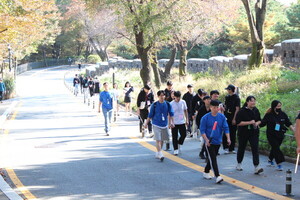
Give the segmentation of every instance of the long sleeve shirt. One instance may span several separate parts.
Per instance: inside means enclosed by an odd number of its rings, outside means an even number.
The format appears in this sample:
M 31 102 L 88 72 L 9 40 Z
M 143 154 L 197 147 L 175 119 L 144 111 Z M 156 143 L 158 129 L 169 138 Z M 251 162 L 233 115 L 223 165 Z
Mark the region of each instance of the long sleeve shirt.
M 211 144 L 218 145 L 220 145 L 222 142 L 223 132 L 225 132 L 225 134 L 229 134 L 229 129 L 228 124 L 226 120 L 226 118 L 223 114 L 219 113 L 215 116 L 212 115 L 211 112 L 203 116 L 200 123 L 200 132 L 203 136 L 205 134 L 207 138 L 211 141 Z M 215 124 L 215 128 L 214 126 Z
M 275 136 L 283 136 L 289 126 L 293 125 L 292 124 L 285 112 L 280 111 L 278 114 L 274 113 L 275 112 L 266 113 L 264 117 L 261 122 L 260 127 L 267 126 L 267 134 Z
M 152 124 L 155 126 L 162 128 L 166 128 L 168 125 L 168 116 L 169 114 L 172 118 L 174 116 L 174 112 L 170 103 L 165 101 L 162 103 L 161 104 L 158 100 L 157 102 L 153 103 L 150 108 L 150 112 L 148 115 L 148 117 L 152 119 Z

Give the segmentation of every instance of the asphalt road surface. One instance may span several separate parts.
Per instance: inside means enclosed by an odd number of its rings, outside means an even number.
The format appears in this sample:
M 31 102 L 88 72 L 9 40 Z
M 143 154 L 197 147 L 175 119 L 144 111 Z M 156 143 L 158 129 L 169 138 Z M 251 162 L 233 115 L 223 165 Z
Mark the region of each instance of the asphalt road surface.
M 273 169 L 267 168 L 265 175 L 257 176 L 253 174 L 253 169 L 250 153 L 246 154 L 243 172 L 238 172 L 234 169 L 236 162 L 235 155 L 222 155 L 218 157 L 220 165 L 220 172 L 231 178 L 221 184 L 215 184 L 215 180 L 204 180 L 200 171 L 195 170 L 195 166 L 205 166 L 204 162 L 198 158 L 199 148 L 199 141 L 188 138 L 179 157 L 184 160 L 173 160 L 168 158 L 176 157 L 166 153 L 167 157 L 163 163 L 154 158 L 154 151 L 146 147 L 154 144 L 152 139 L 139 139 L 138 120 L 136 116 L 126 116 L 123 112 L 114 125 L 110 137 L 105 136 L 102 113 L 98 113 L 90 106 L 84 105 L 82 96 L 75 97 L 64 85 L 64 75 L 69 82 L 75 73 L 74 68 L 64 67 L 45 70 L 33 70 L 20 75 L 17 82 L 18 86 L 19 102 L 12 120 L 6 122 L 5 127 L 6 131 L 1 135 L 0 163 L 11 174 L 10 168 L 19 182 L 12 176 L 9 182 L 22 197 L 30 199 L 32 198 L 58 200 L 105 199 L 237 199 L 266 199 L 268 198 L 257 194 L 229 182 L 242 181 L 271 192 L 284 193 L 285 172 L 277 172 Z M 261 156 L 261 163 L 266 164 L 265 158 Z M 299 188 L 299 183 L 295 182 L 293 188 Z M 190 162 L 189 166 L 184 166 L 184 161 Z M 300 196 L 299 192 L 295 190 L 296 198 Z M 96 105 L 99 103 L 95 97 Z

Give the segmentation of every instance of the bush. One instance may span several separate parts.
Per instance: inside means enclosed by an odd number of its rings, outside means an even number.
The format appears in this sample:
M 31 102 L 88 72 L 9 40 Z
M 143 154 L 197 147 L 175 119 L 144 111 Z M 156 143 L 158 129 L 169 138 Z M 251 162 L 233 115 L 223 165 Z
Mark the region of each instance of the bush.
M 9 97 L 14 93 L 15 89 L 15 81 L 13 77 L 7 77 L 9 78 L 5 78 L 4 77 L 3 82 L 5 85 L 8 98 Z
M 87 59 L 87 62 L 90 63 L 95 64 L 101 62 L 101 58 L 97 55 L 89 55 Z

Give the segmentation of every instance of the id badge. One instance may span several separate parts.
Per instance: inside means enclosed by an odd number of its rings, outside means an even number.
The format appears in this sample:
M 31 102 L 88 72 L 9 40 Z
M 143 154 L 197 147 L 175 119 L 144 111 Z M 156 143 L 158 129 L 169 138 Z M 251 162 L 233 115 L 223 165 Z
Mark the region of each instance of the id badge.
M 162 113 L 162 121 L 165 121 L 165 118 Z
M 280 131 L 280 124 L 276 124 L 275 127 L 275 131 Z
M 150 105 L 150 101 L 148 99 L 147 103 L 148 107 Z

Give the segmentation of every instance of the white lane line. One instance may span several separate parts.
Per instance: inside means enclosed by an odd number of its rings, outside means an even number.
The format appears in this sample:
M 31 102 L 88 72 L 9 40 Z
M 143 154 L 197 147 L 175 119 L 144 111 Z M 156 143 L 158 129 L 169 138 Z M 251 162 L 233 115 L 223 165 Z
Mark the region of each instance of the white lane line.
M 0 174 L 0 188 L 5 195 L 11 200 L 22 200 L 24 199 L 20 197 L 6 182 Z

